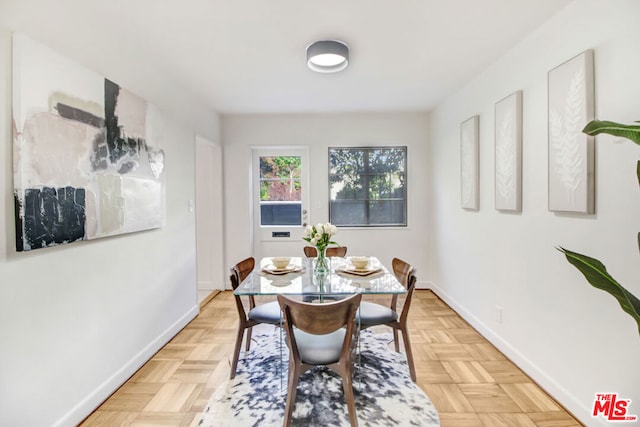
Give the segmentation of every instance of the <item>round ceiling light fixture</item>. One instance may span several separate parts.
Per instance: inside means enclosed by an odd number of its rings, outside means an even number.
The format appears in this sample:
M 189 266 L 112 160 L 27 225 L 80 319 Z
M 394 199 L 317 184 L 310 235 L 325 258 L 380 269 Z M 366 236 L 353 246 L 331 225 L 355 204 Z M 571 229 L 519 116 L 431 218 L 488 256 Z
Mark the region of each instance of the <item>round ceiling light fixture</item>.
M 345 69 L 348 65 L 349 61 L 349 50 L 347 45 L 343 42 L 335 40 L 324 40 L 314 42 L 307 47 L 307 64 L 310 69 L 317 72 L 326 73 L 331 73 L 338 72 Z

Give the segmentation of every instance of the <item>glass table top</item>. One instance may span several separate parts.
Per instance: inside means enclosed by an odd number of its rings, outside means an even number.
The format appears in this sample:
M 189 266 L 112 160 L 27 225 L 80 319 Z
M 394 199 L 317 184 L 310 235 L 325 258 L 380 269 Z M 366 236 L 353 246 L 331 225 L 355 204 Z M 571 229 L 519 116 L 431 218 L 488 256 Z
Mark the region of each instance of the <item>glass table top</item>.
M 358 293 L 367 294 L 399 294 L 406 293 L 406 289 L 386 267 L 375 257 L 370 257 L 367 269 L 380 271 L 364 276 L 359 276 L 350 262 L 350 257 L 341 258 L 337 257 L 328 258 L 330 271 L 323 275 L 314 274 L 313 269 L 316 258 L 292 257 L 289 267 L 299 271 L 282 274 L 273 274 L 269 271 L 275 268 L 269 256 L 261 260 L 260 265 L 253 270 L 234 292 L 237 295 L 274 295 L 278 294 L 299 295 L 333 295 Z

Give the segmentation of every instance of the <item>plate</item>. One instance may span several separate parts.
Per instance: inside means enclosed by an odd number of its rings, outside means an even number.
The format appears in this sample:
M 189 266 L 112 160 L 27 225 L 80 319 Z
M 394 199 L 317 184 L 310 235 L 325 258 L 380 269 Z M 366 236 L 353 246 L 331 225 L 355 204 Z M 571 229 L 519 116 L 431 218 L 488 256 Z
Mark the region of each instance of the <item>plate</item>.
M 293 283 L 290 281 L 285 281 L 275 280 L 270 283 L 270 285 L 276 287 L 283 287 L 291 285 Z

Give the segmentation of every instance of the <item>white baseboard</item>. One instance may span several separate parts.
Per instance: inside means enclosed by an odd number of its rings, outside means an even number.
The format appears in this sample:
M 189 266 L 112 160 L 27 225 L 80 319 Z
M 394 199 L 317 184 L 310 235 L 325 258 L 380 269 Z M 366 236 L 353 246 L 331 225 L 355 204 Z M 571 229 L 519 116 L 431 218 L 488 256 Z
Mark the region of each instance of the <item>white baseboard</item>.
M 95 410 L 99 406 L 116 390 L 123 384 L 161 348 L 168 342 L 199 313 L 199 306 L 196 305 L 145 347 L 137 354 L 125 365 L 118 370 L 92 392 L 79 402 L 53 425 L 57 427 L 76 426 Z
M 600 418 L 596 419 L 591 416 L 591 408 L 586 407 L 583 403 L 534 363 L 468 310 L 435 284 L 431 282 L 425 282 L 432 291 L 452 308 L 465 320 L 538 384 L 542 388 L 582 422 L 589 426 L 608 426 L 610 425 Z
M 422 281 L 418 280 L 417 282 L 416 280 L 416 284 L 415 288 L 418 289 L 424 289 L 424 290 L 428 289 L 432 289 L 433 283 L 429 281 Z

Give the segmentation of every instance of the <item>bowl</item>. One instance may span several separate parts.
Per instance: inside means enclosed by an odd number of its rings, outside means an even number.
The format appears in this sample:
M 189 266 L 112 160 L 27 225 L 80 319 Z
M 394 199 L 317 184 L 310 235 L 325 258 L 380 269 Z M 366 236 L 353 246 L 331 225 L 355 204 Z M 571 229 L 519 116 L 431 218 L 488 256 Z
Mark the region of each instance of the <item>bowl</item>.
M 369 262 L 369 258 L 367 257 L 354 257 L 350 258 L 350 260 L 353 265 L 356 269 L 365 269 L 367 266 Z
M 275 267 L 279 269 L 283 269 L 287 267 L 289 265 L 291 258 L 289 257 L 274 257 L 273 259 L 272 257 L 272 262 L 275 266 Z

